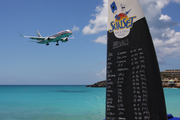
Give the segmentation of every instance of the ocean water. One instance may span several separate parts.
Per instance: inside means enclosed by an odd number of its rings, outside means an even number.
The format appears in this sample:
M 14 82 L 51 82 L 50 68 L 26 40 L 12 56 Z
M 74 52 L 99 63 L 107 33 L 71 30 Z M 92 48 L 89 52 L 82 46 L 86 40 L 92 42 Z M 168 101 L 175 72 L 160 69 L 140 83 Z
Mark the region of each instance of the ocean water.
M 103 120 L 105 117 L 105 96 L 106 88 L 88 88 L 84 86 L 60 86 L 62 85 L 56 86 L 26 86 L 0 86 L 0 120 Z M 164 89 L 167 107 L 167 111 L 175 116 L 180 116 L 180 89 Z
M 167 113 L 170 114 L 171 114 L 176 117 L 180 117 L 180 89 L 174 88 L 164 88 L 164 92 L 166 104 Z
M 88 88 L 84 86 L 0 86 L 0 120 L 100 120 L 104 118 L 105 118 L 105 88 Z

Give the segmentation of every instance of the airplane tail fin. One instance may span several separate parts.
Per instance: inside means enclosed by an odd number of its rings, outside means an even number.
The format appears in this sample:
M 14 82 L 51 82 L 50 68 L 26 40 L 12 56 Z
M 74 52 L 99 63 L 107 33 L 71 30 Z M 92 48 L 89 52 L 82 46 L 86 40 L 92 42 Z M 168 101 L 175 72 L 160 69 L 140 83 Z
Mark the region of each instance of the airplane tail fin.
M 37 35 L 38 37 L 42 37 L 38 30 L 37 31 Z

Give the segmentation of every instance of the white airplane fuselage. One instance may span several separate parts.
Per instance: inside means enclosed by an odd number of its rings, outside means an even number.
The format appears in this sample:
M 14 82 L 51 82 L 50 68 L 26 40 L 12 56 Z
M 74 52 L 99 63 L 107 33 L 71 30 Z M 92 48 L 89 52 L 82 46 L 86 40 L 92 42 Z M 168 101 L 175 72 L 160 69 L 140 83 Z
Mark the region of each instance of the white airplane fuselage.
M 57 42 L 58 41 L 67 42 L 66 39 L 61 40 L 63 39 L 61 38 L 66 38 L 70 36 L 71 34 L 72 36 L 72 31 L 68 30 L 64 30 L 64 31 L 59 32 L 55 34 L 48 36 L 46 40 L 41 40 L 37 41 L 37 43 L 42 44 L 46 44 L 50 42 Z

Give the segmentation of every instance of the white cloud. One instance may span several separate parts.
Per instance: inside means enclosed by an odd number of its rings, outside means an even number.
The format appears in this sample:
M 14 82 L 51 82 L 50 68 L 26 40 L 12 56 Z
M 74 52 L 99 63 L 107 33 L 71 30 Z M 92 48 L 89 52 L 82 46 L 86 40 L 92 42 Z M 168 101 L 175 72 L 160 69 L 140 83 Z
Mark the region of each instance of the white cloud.
M 167 15 L 160 14 L 162 15 L 160 16 L 159 20 L 170 21 L 171 19 L 172 18 Z
M 93 41 L 97 43 L 107 44 L 107 35 L 102 35 L 104 36 L 100 36 L 95 40 Z
M 83 34 L 95 34 L 101 31 L 103 31 L 107 30 L 107 8 L 108 0 L 103 0 L 104 4 L 103 2 L 103 6 L 97 6 L 95 11 L 98 12 L 94 15 L 92 16 L 95 16 L 95 19 L 91 19 L 89 22 L 89 25 L 85 26 L 83 30 L 82 29 Z
M 163 37 L 171 38 L 172 37 L 175 35 L 175 30 L 170 30 L 172 29 L 168 28 L 164 30 L 162 36 Z
M 163 61 L 163 58 L 167 57 L 166 56 L 175 58 L 180 55 L 180 38 L 179 40 L 180 36 L 180 32 L 175 32 L 175 30 L 170 30 L 172 29 L 168 28 L 163 32 L 162 37 L 167 39 L 161 39 L 155 38 L 154 43 L 156 49 L 156 53 L 157 51 L 159 61 Z
M 164 21 L 166 17 L 166 20 L 170 20 L 171 17 L 168 15 L 163 15 L 162 13 L 162 9 L 166 7 L 171 1 L 172 0 L 140 0 L 141 5 L 143 9 L 145 16 L 148 22 L 149 27 L 152 28 L 152 27 L 160 29 L 163 28 L 163 29 L 165 28 L 166 29 L 167 27 L 171 27 L 178 24 L 177 23 L 177 22 L 172 21 L 168 21 L 168 23 L 166 22 L 162 22 L 162 18 Z M 161 19 L 161 20 L 159 19 L 160 17 Z
M 73 29 L 71 30 L 74 31 L 79 31 L 79 27 L 78 27 L 74 25 Z
M 172 20 L 170 16 L 172 14 L 166 15 L 168 14 L 162 14 L 162 9 L 166 7 L 170 2 L 180 3 L 180 0 L 140 0 L 141 5 L 142 7 L 149 26 L 150 30 L 153 40 L 158 58 L 158 59 L 161 63 L 165 62 L 162 60 L 166 57 L 170 57 L 174 56 L 175 57 L 179 55 L 180 55 L 180 47 L 178 49 L 178 47 L 180 44 L 180 40 L 177 39 L 180 38 L 180 32 L 178 32 L 172 29 L 172 27 L 179 25 L 179 23 L 175 21 Z M 108 0 L 103 0 L 103 5 L 101 6 L 97 6 L 95 12 L 96 10 L 96 14 L 92 17 L 95 17 L 95 19 L 91 19 L 89 22 L 89 24 L 85 26 L 82 32 L 85 34 L 96 34 L 102 31 L 107 31 L 107 8 Z M 107 40 L 105 40 L 105 35 L 97 38 L 94 42 L 102 43 L 103 44 L 107 43 Z M 173 12 L 174 10 L 172 9 L 171 11 Z
M 102 73 L 97 73 L 96 76 L 97 76 L 102 79 L 102 78 L 105 79 L 106 75 L 106 67 L 100 72 Z

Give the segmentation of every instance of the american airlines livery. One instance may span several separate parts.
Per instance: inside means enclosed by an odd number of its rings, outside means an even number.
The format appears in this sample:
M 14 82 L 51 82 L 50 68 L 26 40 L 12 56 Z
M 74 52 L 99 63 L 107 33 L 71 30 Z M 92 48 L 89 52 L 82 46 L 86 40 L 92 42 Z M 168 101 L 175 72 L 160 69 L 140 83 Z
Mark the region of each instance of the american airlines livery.
M 63 42 L 67 42 L 69 40 L 67 39 L 72 39 L 75 37 L 71 38 L 68 38 L 71 34 L 72 36 L 72 31 L 68 30 L 65 30 L 52 35 L 46 37 L 42 37 L 38 30 L 37 31 L 37 37 L 29 36 L 23 36 L 20 34 L 22 37 L 27 37 L 34 40 L 38 40 L 36 41 L 32 41 L 35 42 L 36 42 L 40 44 L 44 44 L 49 45 L 49 42 L 57 42 L 56 46 L 60 45 L 58 43 L 59 41 Z

